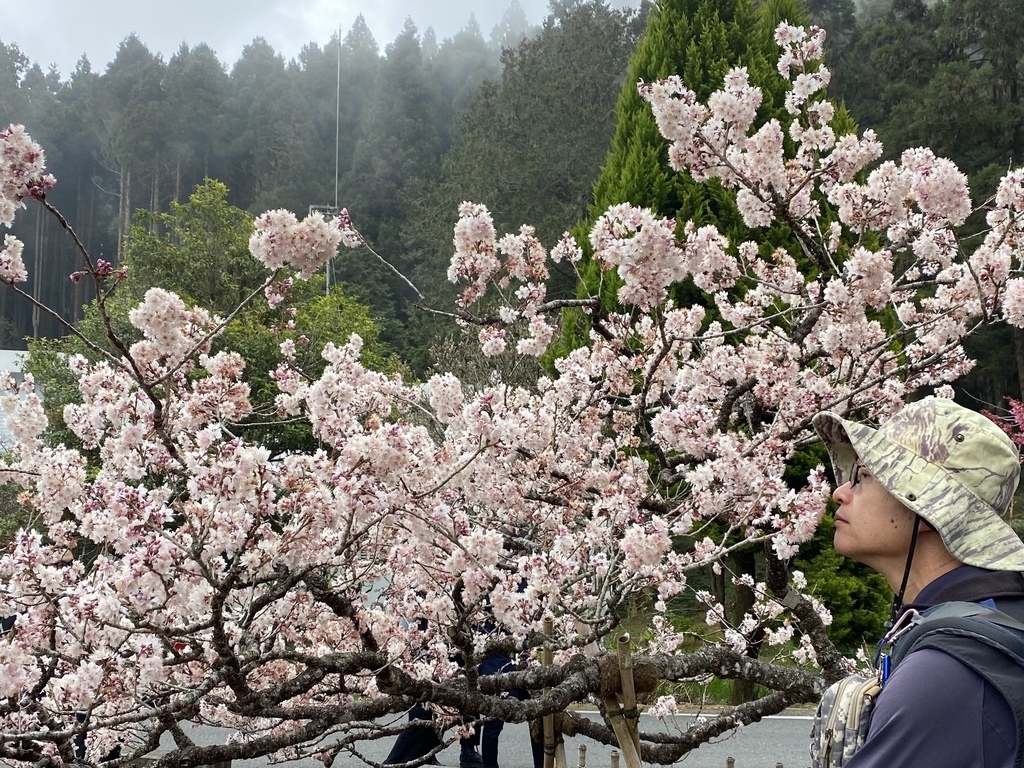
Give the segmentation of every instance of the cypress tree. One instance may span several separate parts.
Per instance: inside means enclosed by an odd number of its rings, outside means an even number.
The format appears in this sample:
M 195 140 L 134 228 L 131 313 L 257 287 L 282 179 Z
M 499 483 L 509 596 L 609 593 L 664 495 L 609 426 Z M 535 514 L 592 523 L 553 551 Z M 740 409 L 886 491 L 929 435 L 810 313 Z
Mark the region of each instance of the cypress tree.
M 775 69 L 780 51 L 773 32 L 782 20 L 798 26 L 809 24 L 803 0 L 764 0 L 756 5 L 750 0 L 665 0 L 659 3 L 634 54 L 617 105 L 617 126 L 604 166 L 593 187 L 594 200 L 587 219 L 577 225 L 572 233 L 587 253 L 589 232 L 600 215 L 611 206 L 627 202 L 677 220 L 677 235 L 689 220 L 699 227 L 712 224 L 735 245 L 752 239 L 764 253 L 784 246 L 808 272 L 814 268 L 804 258 L 787 225 L 777 222 L 768 229 L 752 230 L 744 225 L 735 201 L 735 191 L 722 187 L 718 181 L 696 182 L 689 174 L 673 171 L 668 162 L 669 142 L 660 135 L 650 107 L 638 93 L 637 82 L 655 82 L 677 73 L 702 102 L 720 88 L 729 69 L 746 66 L 750 82 L 764 92 L 757 125 L 776 117 L 785 127 L 790 118 L 784 107 L 787 86 Z M 616 296 L 620 283 L 614 272 L 604 272 L 592 261 L 581 266 L 583 279 L 579 295 L 602 295 L 602 312 L 622 311 Z M 737 624 L 753 603 L 753 593 L 745 587 L 733 587 L 714 575 L 710 586 L 726 606 L 730 623 Z M 556 357 L 583 343 L 592 319 L 579 310 L 569 310 L 563 316 L 562 337 L 549 354 Z M 840 629 L 850 637 L 858 637 L 877 628 L 876 605 L 867 602 Z M 674 289 L 676 304 L 707 306 L 709 319 L 717 316 L 713 302 L 689 281 Z M 735 573 L 756 573 L 756 552 L 748 550 L 733 554 L 730 567 Z M 839 106 L 832 124 L 838 135 L 856 130 L 846 110 Z M 733 704 L 749 699 L 755 694 L 751 686 L 738 681 L 732 692 Z M 797 456 L 795 462 L 819 463 L 820 455 Z M 840 576 L 827 589 L 850 587 Z M 757 656 L 756 641 L 749 651 Z
M 783 115 L 784 89 L 775 72 L 778 49 L 771 34 L 780 19 L 802 24 L 806 19 L 799 0 L 769 0 L 755 8 L 751 0 L 667 0 L 658 5 L 634 55 L 617 106 L 617 128 L 602 172 L 594 184 L 594 201 L 588 226 L 609 206 L 626 201 L 649 208 L 662 215 L 694 220 L 696 224 L 740 222 L 729 194 L 725 194 L 717 184 L 696 183 L 687 175 L 671 170 L 667 160 L 668 143 L 659 133 L 650 108 L 638 94 L 637 82 L 653 82 L 678 73 L 702 101 L 721 86 L 724 77 L 732 67 L 746 66 L 752 83 L 762 88 L 766 96 L 758 116 L 760 121 Z
M 787 240 L 788 228 L 777 223 L 771 230 L 754 233 L 742 223 L 732 190 L 725 189 L 715 180 L 697 183 L 688 174 L 675 171 L 668 165 L 668 141 L 661 136 L 650 108 L 637 91 L 638 82 L 655 82 L 677 73 L 702 101 L 722 86 L 724 76 L 734 67 L 747 67 L 750 83 L 761 88 L 764 95 L 757 122 L 784 117 L 785 83 L 778 77 L 775 65 L 780 51 L 772 36 L 779 21 L 802 25 L 808 20 L 802 0 L 764 0 L 756 6 L 752 0 L 666 0 L 657 4 L 632 59 L 616 108 L 617 124 L 609 152 L 593 188 L 593 202 L 586 220 L 577 224 L 572 234 L 588 253 L 588 235 L 595 222 L 609 206 L 627 202 L 676 219 L 680 228 L 689 220 L 698 226 L 713 224 L 734 243 L 755 239 L 771 250 Z M 605 312 L 617 307 L 618 278 L 588 263 L 582 266 L 581 296 L 600 292 Z M 564 315 L 562 337 L 551 350 L 558 356 L 586 339 L 588 322 L 582 312 L 570 311 Z M 698 289 L 690 283 L 676 288 L 677 304 L 705 303 Z

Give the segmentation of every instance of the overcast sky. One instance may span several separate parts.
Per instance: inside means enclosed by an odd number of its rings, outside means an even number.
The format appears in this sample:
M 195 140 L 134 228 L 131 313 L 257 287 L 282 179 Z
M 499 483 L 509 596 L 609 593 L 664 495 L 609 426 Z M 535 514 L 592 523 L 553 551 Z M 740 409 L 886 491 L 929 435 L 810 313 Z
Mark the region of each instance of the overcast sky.
M 229 68 L 237 61 L 244 46 L 260 35 L 288 59 L 295 57 L 307 41 L 325 45 L 339 28 L 346 34 L 359 13 L 363 14 L 381 49 L 398 35 L 407 17 L 411 17 L 421 32 L 432 25 L 439 40 L 451 36 L 464 27 L 473 12 L 486 38 L 512 0 L 179 0 L 175 2 L 147 3 L 136 0 L 48 0 L 44 2 L 16 3 L 11 0 L 0 14 L 0 42 L 15 43 L 30 60 L 46 68 L 55 63 L 64 79 L 72 72 L 80 56 L 86 53 L 95 72 L 102 72 L 115 55 L 120 42 L 134 32 L 150 50 L 168 60 L 184 40 L 191 46 L 206 42 Z M 548 0 L 518 0 L 532 25 L 540 22 L 547 13 Z M 635 6 L 637 0 L 613 0 L 614 7 Z

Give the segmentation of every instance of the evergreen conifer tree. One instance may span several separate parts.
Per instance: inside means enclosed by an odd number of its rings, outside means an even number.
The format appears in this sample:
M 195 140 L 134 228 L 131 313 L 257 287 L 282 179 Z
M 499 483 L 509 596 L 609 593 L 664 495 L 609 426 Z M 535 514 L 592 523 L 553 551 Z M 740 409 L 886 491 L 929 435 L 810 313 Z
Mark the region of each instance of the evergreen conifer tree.
M 764 97 L 757 121 L 785 117 L 784 90 L 774 71 L 779 51 L 773 32 L 781 21 L 807 26 L 809 17 L 804 0 L 668 0 L 657 4 L 635 52 L 616 107 L 617 125 L 602 171 L 595 182 L 589 216 L 572 230 L 578 242 L 587 250 L 589 232 L 598 217 L 612 205 L 625 202 L 650 209 L 661 216 L 674 217 L 681 226 L 691 220 L 697 227 L 713 224 L 734 243 L 753 239 L 769 250 L 789 242 L 789 228 L 777 223 L 771 230 L 754 233 L 744 225 L 736 206 L 734 193 L 713 181 L 697 183 L 689 175 L 672 170 L 668 162 L 668 142 L 659 132 L 650 109 L 638 93 L 638 82 L 654 82 L 677 73 L 701 101 L 722 86 L 723 77 L 734 67 L 746 67 L 751 84 L 762 89 Z M 832 126 L 840 133 L 854 132 L 856 126 L 844 107 L 837 104 L 837 116 Z M 614 307 L 617 286 L 606 279 L 602 287 L 606 308 Z M 579 323 L 567 322 L 566 346 L 573 346 L 581 331 Z M 700 302 L 699 292 L 694 288 L 676 296 L 679 302 Z M 588 289 L 596 289 L 596 281 L 607 277 L 585 267 Z M 800 249 L 790 249 L 799 260 Z
M 750 83 L 761 88 L 765 96 L 757 119 L 761 121 L 784 115 L 784 92 L 774 71 L 779 52 L 772 33 L 781 20 L 797 25 L 808 22 L 803 0 L 766 0 L 756 5 L 752 0 L 666 0 L 657 5 L 634 54 L 616 107 L 617 127 L 602 171 L 594 185 L 590 215 L 572 231 L 586 251 L 588 234 L 597 218 L 611 205 L 627 202 L 676 219 L 680 226 L 691 220 L 697 226 L 713 224 L 734 243 L 755 239 L 771 249 L 786 240 L 789 231 L 779 224 L 755 237 L 742 223 L 733 194 L 715 182 L 698 184 L 688 175 L 672 170 L 668 162 L 669 142 L 660 135 L 651 110 L 638 93 L 638 82 L 655 82 L 677 73 L 702 101 L 721 86 L 725 74 L 734 67 L 747 67 Z M 605 308 L 615 307 L 617 285 L 588 265 L 583 266 L 588 290 L 597 290 L 599 282 Z M 564 324 L 562 352 L 586 337 L 586 321 L 581 314 L 569 313 Z M 699 291 L 691 286 L 676 298 L 688 304 L 701 301 Z M 842 119 L 837 122 L 841 129 L 853 130 Z
M 709 192 L 685 175 L 671 170 L 667 158 L 668 143 L 659 133 L 650 109 L 640 96 L 636 86 L 639 81 L 653 82 L 678 73 L 702 101 L 721 85 L 722 79 L 731 67 L 747 66 L 751 82 L 766 91 L 760 119 L 781 113 L 783 95 L 773 72 L 778 49 L 771 36 L 775 25 L 782 19 L 801 24 L 806 18 L 799 0 L 769 0 L 755 8 L 751 0 L 669 0 L 659 3 L 636 50 L 617 105 L 617 128 L 602 172 L 595 183 L 591 222 L 611 205 L 625 201 L 654 210 L 661 215 L 693 220 L 699 224 L 715 221 L 720 227 L 729 196 L 717 188 Z M 739 221 L 733 206 L 728 218 Z
M 803 0 L 765 0 L 757 5 L 751 0 L 666 0 L 658 4 L 635 52 L 617 106 L 617 127 L 602 171 L 595 183 L 589 217 L 574 228 L 575 240 L 587 250 L 589 232 L 600 215 L 612 205 L 627 202 L 677 220 L 677 233 L 691 220 L 697 227 L 712 224 L 734 244 L 752 239 L 764 252 L 783 246 L 801 263 L 801 250 L 785 223 L 777 223 L 769 229 L 754 231 L 744 225 L 735 201 L 735 193 L 715 182 L 696 182 L 689 175 L 672 170 L 668 160 L 669 142 L 660 134 L 649 106 L 638 93 L 637 82 L 655 82 L 677 73 L 702 102 L 721 85 L 726 74 L 734 67 L 746 67 L 750 82 L 764 92 L 757 122 L 777 118 L 786 125 L 785 95 L 775 71 L 779 51 L 773 32 L 781 21 L 803 26 L 810 22 Z M 727 606 L 729 622 L 738 621 L 753 602 L 753 593 L 746 587 L 733 587 L 722 575 L 712 575 L 712 589 Z M 587 292 L 601 289 L 603 311 L 617 311 L 618 282 L 591 262 L 582 266 Z M 857 638 L 878 630 L 882 619 L 876 602 L 866 602 L 850 615 L 857 617 L 839 628 L 846 639 Z M 593 318 L 573 309 L 563 317 L 562 342 L 555 355 L 584 342 Z M 747 573 L 756 577 L 758 555 L 752 550 L 736 552 L 728 563 L 734 574 Z M 677 304 L 713 306 L 691 282 L 676 293 Z M 838 576 L 826 586 L 847 596 L 858 594 L 843 579 L 862 579 L 862 572 L 850 577 Z M 839 106 L 834 127 L 842 134 L 856 129 L 845 110 Z M 754 697 L 753 687 L 740 681 L 732 691 L 734 704 Z M 804 456 L 795 460 L 818 464 L 822 457 Z M 750 652 L 757 655 L 757 643 L 751 643 Z

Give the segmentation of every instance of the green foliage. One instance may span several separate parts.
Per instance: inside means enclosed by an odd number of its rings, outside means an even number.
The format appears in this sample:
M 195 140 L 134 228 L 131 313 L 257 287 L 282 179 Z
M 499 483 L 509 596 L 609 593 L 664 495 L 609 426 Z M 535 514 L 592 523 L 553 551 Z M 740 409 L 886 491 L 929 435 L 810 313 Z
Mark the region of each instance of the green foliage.
M 511 0 L 501 20 L 491 31 L 490 42 L 500 50 L 515 48 L 529 35 L 529 24 L 528 19 L 518 0 Z
M 24 103 L 28 96 L 27 92 L 21 89 L 21 84 L 30 65 L 27 57 L 15 43 L 6 44 L 0 40 L 0 124 L 4 125 L 15 121 L 18 114 L 27 111 L 27 105 Z
M 401 33 L 387 48 L 387 54 L 377 74 L 375 86 L 368 98 L 361 126 L 361 138 L 355 146 L 352 172 L 344 181 L 346 203 L 356 214 L 361 233 L 379 250 L 387 251 L 395 234 L 395 224 L 404 218 L 400 191 L 410 179 L 434 175 L 440 162 L 442 147 L 437 117 L 440 104 L 436 82 L 429 77 L 418 31 L 408 19 Z
M 410 189 L 437 175 L 444 147 L 442 83 L 432 72 L 416 26 L 408 19 L 399 36 L 387 47 L 359 120 L 358 137 L 353 149 L 351 170 L 342 178 L 342 199 L 353 215 L 354 224 L 375 250 L 400 269 L 408 267 L 400 239 L 401 228 L 409 215 L 405 201 Z M 395 345 L 403 344 L 405 302 L 410 299 L 388 269 L 376 259 L 346 257 L 336 261 L 337 274 L 342 281 L 350 284 L 360 300 L 368 304 L 383 321 L 386 340 Z M 480 39 L 478 34 L 461 36 L 460 40 Z
M 106 155 L 116 167 L 136 167 L 154 173 L 153 163 L 159 163 L 166 151 L 169 137 L 164 129 L 171 114 L 163 87 L 165 68 L 163 61 L 149 50 L 136 35 L 131 35 L 122 42 L 97 91 L 94 107 L 104 115 L 104 131 L 101 135 Z
M 1024 151 L 1024 134 L 1021 129 L 1022 103 L 1018 62 L 1024 53 L 1024 25 L 1016 3 L 1005 0 L 944 0 L 930 5 L 920 0 L 897 0 L 881 18 L 858 29 L 849 66 L 840 81 L 837 91 L 863 126 L 875 128 L 891 153 L 904 146 L 927 144 L 938 154 L 952 158 L 969 175 L 994 164 L 1004 169 Z
M 232 72 L 233 92 L 229 102 L 232 128 L 236 131 L 232 143 L 237 170 L 248 191 L 248 208 L 259 211 L 281 207 L 301 213 L 323 200 L 311 199 L 311 193 L 319 187 L 313 181 L 326 181 L 329 177 L 316 162 L 321 144 L 314 121 L 314 110 L 295 70 L 287 67 L 283 58 L 262 38 L 257 38 L 243 49 L 242 56 Z
M 0 548 L 5 547 L 15 536 L 19 530 L 29 527 L 32 521 L 30 511 L 19 503 L 18 498 L 21 488 L 14 483 L 0 484 Z
M 183 296 L 189 301 L 222 313 L 230 311 L 263 281 L 264 269 L 251 255 L 248 248 L 248 239 L 252 232 L 252 217 L 244 211 L 229 205 L 227 187 L 219 181 L 208 179 L 197 187 L 185 203 L 172 202 L 169 212 L 163 214 L 140 211 L 125 246 L 125 263 L 129 276 L 127 284 L 119 289 L 119 293 L 130 293 L 132 299 L 140 298 L 149 286 L 159 286 Z
M 958 398 L 965 406 L 975 408 L 1003 408 L 1006 396 L 1018 397 L 1021 390 L 1019 383 L 1016 342 L 1015 338 L 1021 332 L 1011 326 L 1003 324 L 983 329 L 969 338 L 965 344 L 965 353 L 977 362 L 975 368 L 957 384 L 962 396 Z
M 824 61 L 834 75 L 847 67 L 851 41 L 856 30 L 857 0 L 804 0 L 811 23 L 826 30 L 828 38 Z
M 206 180 L 184 204 L 173 203 L 168 214 L 139 213 L 125 247 L 125 265 L 129 276 L 104 297 L 109 319 L 109 329 L 97 302 L 90 303 L 76 329 L 96 347 L 117 357 L 118 351 L 109 339 L 110 331 L 128 345 L 141 338 L 127 316 L 150 287 L 157 286 L 179 294 L 190 305 L 200 305 L 224 318 L 264 283 L 265 271 L 248 252 L 248 240 L 252 230 L 251 215 L 227 204 L 227 187 L 216 180 Z M 309 429 L 275 423 L 273 400 L 276 389 L 269 375 L 282 360 L 280 346 L 286 339 L 295 342 L 297 362 L 311 377 L 319 374 L 326 363 L 314 352 L 328 342 L 344 345 L 354 333 L 363 338 L 362 362 L 374 369 L 392 372 L 404 370 L 400 361 L 380 339 L 379 325 L 364 307 L 336 284 L 328 294 L 323 275 L 294 283 L 287 302 L 272 310 L 260 296 L 234 317 L 214 344 L 214 350 L 227 349 L 238 351 L 247 362 L 246 374 L 255 413 L 246 423 L 237 426 L 276 451 L 309 449 L 312 440 Z M 102 355 L 76 335 L 57 340 L 33 341 L 26 367 L 45 391 L 44 403 L 49 421 L 48 439 L 56 443 L 77 444 L 77 438 L 63 425 L 63 405 L 77 400 L 76 379 L 67 368 L 67 355 L 79 354 L 96 361 Z

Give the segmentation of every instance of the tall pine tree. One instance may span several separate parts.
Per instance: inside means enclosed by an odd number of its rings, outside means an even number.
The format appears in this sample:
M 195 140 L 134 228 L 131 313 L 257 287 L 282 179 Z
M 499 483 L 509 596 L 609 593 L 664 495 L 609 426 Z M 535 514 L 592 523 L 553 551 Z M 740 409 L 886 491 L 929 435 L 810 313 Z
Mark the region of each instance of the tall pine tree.
M 637 82 L 655 82 L 677 73 L 702 102 L 722 86 L 724 76 L 734 67 L 746 67 L 751 84 L 760 87 L 764 95 L 756 123 L 778 118 L 783 125 L 789 123 L 784 104 L 786 86 L 775 69 L 780 51 L 773 37 L 778 23 L 808 24 L 808 17 L 802 0 L 765 0 L 757 5 L 750 0 L 666 0 L 658 4 L 635 53 L 617 105 L 618 124 L 602 171 L 594 186 L 594 199 L 588 219 L 575 227 L 576 242 L 584 243 L 596 219 L 612 205 L 627 202 L 677 220 L 677 233 L 689 220 L 698 226 L 713 224 L 734 244 L 755 240 L 764 252 L 783 246 L 800 261 L 800 249 L 785 223 L 777 223 L 767 230 L 750 230 L 743 222 L 735 201 L 735 192 L 713 181 L 697 183 L 690 175 L 673 170 L 668 163 L 669 142 L 661 136 L 649 105 L 638 95 Z M 710 586 L 727 608 L 727 621 L 735 627 L 755 601 L 748 587 L 733 585 L 720 574 L 710 574 Z M 604 312 L 620 310 L 617 279 L 590 262 L 582 267 L 587 295 L 600 291 Z M 554 353 L 581 344 L 594 317 L 575 310 L 564 315 L 562 344 Z M 874 604 L 865 606 L 843 631 L 855 638 L 879 630 L 881 618 L 875 615 Z M 677 304 L 708 306 L 708 318 L 716 316 L 712 301 L 689 281 L 676 291 Z M 734 575 L 749 574 L 757 578 L 757 553 L 750 549 L 736 552 L 729 559 L 729 568 Z M 753 686 L 737 681 L 732 692 L 734 704 L 752 698 Z M 839 109 L 833 127 L 841 134 L 855 129 L 845 110 Z M 758 654 L 758 642 L 753 642 L 749 653 Z
M 594 185 L 590 215 L 573 230 L 578 243 L 584 244 L 595 221 L 610 206 L 625 202 L 677 220 L 681 226 L 688 220 L 699 226 L 713 224 L 734 243 L 756 238 L 770 248 L 786 240 L 789 231 L 779 225 L 755 238 L 742 222 L 735 203 L 735 194 L 714 181 L 697 183 L 689 175 L 672 170 L 668 162 L 669 142 L 660 135 L 651 110 L 638 93 L 637 82 L 653 82 L 678 74 L 702 101 L 721 86 L 724 77 L 732 67 L 747 67 L 750 82 L 765 92 L 757 122 L 784 115 L 785 89 L 775 70 L 779 49 L 773 38 L 774 28 L 783 20 L 799 25 L 807 20 L 802 0 L 768 0 L 756 5 L 750 0 L 667 0 L 657 5 L 634 55 L 616 107 L 617 126 L 605 163 Z M 601 291 L 606 310 L 616 306 L 617 284 L 591 265 L 584 265 L 586 292 Z M 586 338 L 587 319 L 580 313 L 567 313 L 560 352 Z M 689 304 L 702 301 L 695 286 L 684 287 L 676 300 Z
M 692 219 L 699 224 L 714 222 L 721 226 L 724 214 L 729 222 L 739 220 L 729 196 L 714 185 L 700 184 L 670 168 L 667 159 L 668 143 L 659 133 L 649 106 L 643 101 L 636 88 L 638 81 L 653 82 L 678 73 L 702 101 L 721 86 L 723 77 L 734 66 L 747 66 L 751 83 L 764 89 L 765 99 L 757 119 L 762 120 L 781 115 L 784 92 L 774 72 L 778 49 L 772 38 L 773 28 L 782 19 L 801 24 L 805 19 L 799 0 L 772 0 L 755 8 L 751 0 L 669 0 L 658 4 L 634 56 L 617 107 L 617 127 L 603 171 L 595 183 L 591 222 L 611 205 L 627 201 L 679 219 Z

